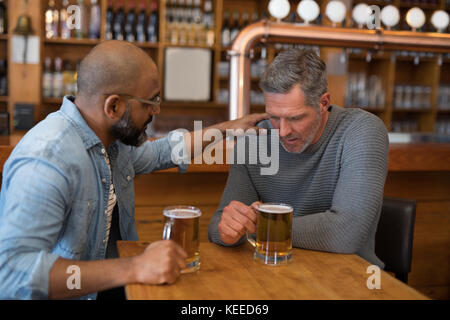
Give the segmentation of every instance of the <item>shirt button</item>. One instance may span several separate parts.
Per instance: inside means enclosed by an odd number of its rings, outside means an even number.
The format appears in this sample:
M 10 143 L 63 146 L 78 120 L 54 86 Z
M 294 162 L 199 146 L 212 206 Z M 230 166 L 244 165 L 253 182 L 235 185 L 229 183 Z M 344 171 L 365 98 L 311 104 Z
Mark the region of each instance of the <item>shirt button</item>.
M 132 180 L 131 179 L 130 175 L 129 177 L 128 175 L 126 179 L 128 180 L 126 181 L 128 181 Z
M 102 148 L 101 151 L 102 154 L 105 154 L 106 152 L 104 148 Z
M 105 209 L 104 214 L 107 215 L 107 210 L 106 211 Z
M 102 183 L 106 183 L 106 179 L 104 178 L 100 181 L 102 181 Z
M 106 242 L 105 238 L 103 241 L 104 245 Z

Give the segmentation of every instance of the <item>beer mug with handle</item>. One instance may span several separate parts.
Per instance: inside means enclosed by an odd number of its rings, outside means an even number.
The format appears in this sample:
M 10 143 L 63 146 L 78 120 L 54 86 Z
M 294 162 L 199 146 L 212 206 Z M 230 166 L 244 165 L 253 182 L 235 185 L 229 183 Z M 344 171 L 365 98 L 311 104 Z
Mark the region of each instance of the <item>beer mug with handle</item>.
M 247 240 L 255 247 L 254 258 L 257 261 L 269 265 L 279 265 L 288 263 L 292 255 L 292 225 L 293 207 L 287 204 L 281 203 L 260 203 L 256 205 L 258 218 L 257 223 L 256 240 L 247 231 Z
M 163 213 L 165 218 L 165 222 L 163 232 L 163 240 L 173 240 L 183 248 L 187 252 L 188 256 L 186 263 L 187 267 L 181 271 L 184 273 L 193 272 L 199 270 L 200 266 L 199 235 L 199 221 L 201 214 L 200 209 L 190 206 L 172 206 L 164 208 Z

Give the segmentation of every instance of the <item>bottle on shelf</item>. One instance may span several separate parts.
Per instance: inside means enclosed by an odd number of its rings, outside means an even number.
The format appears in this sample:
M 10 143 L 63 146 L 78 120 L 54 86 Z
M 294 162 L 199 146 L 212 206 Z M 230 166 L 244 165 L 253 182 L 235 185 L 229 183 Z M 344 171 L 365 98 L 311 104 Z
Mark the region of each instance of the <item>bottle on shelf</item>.
M 136 39 L 136 29 L 135 31 L 136 21 L 135 4 L 134 0 L 129 0 L 128 5 L 129 5 L 127 15 L 126 13 L 126 18 L 124 28 L 125 36 L 125 40 L 129 42 L 134 42 Z
M 243 20 L 242 24 L 242 28 L 245 28 L 248 24 L 249 26 L 249 14 L 248 12 L 244 12 L 242 16 Z
M 204 38 L 204 29 L 201 27 L 200 22 L 195 15 L 195 11 L 190 9 L 189 8 L 185 10 L 186 20 L 186 25 L 185 23 L 186 32 L 187 44 L 190 45 L 196 45 L 198 39 L 199 44 L 201 44 Z
M 255 23 L 259 21 L 259 16 L 258 12 L 254 11 L 252 15 L 252 23 Z
M 62 67 L 62 59 L 58 57 L 56 57 L 54 63 L 55 68 L 54 71 L 53 75 L 52 92 L 52 97 L 55 98 L 61 98 L 63 95 L 64 84 L 63 80 Z
M 239 25 L 239 12 L 235 11 L 233 14 L 233 18 L 234 24 L 232 30 L 231 28 L 230 39 L 230 43 L 233 42 L 240 30 Z
M 99 3 L 98 5 L 98 0 L 91 0 L 90 16 L 89 27 L 89 38 L 92 39 L 98 39 L 100 38 L 101 18 L 101 9 Z
M 59 12 L 58 11 L 55 6 L 55 1 L 53 0 L 49 0 L 48 6 L 46 11 L 45 14 L 45 30 L 46 38 L 49 39 L 53 39 L 58 37 Z
M 7 10 L 3 0 L 0 0 L 0 34 L 5 34 L 8 32 L 7 25 Z
M 53 73 L 51 67 L 52 63 L 52 59 L 50 57 L 46 57 L 44 63 L 44 67 L 42 85 L 42 93 L 44 98 L 51 98 L 53 95 Z
M 204 23 L 206 34 L 206 45 L 210 47 L 214 45 L 215 41 L 214 22 L 214 17 L 212 5 L 212 1 L 210 0 L 205 0 L 204 7 Z
M 137 42 L 143 43 L 145 42 L 147 37 L 146 36 L 146 9 L 145 4 L 143 0 L 141 0 L 139 4 L 139 12 L 137 17 L 136 30 L 136 38 Z
M 158 42 L 159 34 L 158 36 L 159 30 L 159 23 L 158 6 L 157 1 L 153 1 L 151 4 L 151 12 L 148 21 L 147 32 L 147 36 L 148 42 L 152 43 L 156 43 Z
M 114 23 L 114 14 L 112 0 L 108 0 L 108 5 L 106 13 L 106 17 L 105 36 L 106 40 L 112 40 L 114 37 L 114 33 L 113 29 Z
M 71 29 L 68 25 L 67 23 L 68 19 L 68 14 L 67 9 L 69 5 L 69 0 L 63 0 L 62 5 L 62 7 L 60 11 L 60 20 L 61 34 L 61 38 L 64 39 L 70 39 L 71 37 Z
M 7 61 L 6 59 L 2 59 L 1 61 L 0 59 L 0 96 L 6 96 L 8 95 L 7 78 Z
M 74 69 L 73 71 L 71 61 L 67 60 L 65 61 L 64 62 L 64 70 L 62 71 L 63 79 L 63 96 L 70 95 L 74 95 L 75 93 L 73 90 L 73 77 Z
M 116 11 L 113 25 L 114 39 L 117 40 L 123 40 L 125 39 L 124 30 L 124 23 L 125 17 L 123 5 L 123 1 L 119 0 L 117 12 Z
M 185 4 L 184 0 L 179 0 L 178 3 L 179 6 L 178 11 L 178 44 L 180 45 L 186 45 L 188 41 L 188 29 L 190 21 L 189 16 L 189 11 L 185 9 L 184 4 Z M 177 44 L 174 40 L 173 44 Z
M 87 38 L 89 30 L 89 22 L 88 9 L 85 4 L 83 0 L 78 0 L 77 3 L 78 6 L 80 11 L 80 17 L 81 23 L 80 28 L 76 28 L 75 31 L 75 37 L 79 39 Z
M 230 25 L 229 18 L 230 20 L 230 15 L 228 11 L 227 10 L 224 14 L 224 22 L 223 27 L 221 33 L 222 46 L 224 47 L 228 47 L 230 45 L 231 41 L 231 34 Z

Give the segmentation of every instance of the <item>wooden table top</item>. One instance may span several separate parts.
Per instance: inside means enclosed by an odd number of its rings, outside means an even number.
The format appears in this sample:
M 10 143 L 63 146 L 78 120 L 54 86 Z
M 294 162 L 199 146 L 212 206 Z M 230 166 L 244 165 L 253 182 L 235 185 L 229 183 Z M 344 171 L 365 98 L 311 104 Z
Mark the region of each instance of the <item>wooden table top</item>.
M 200 243 L 201 267 L 198 272 L 187 274 L 182 274 L 173 285 L 152 285 L 134 284 L 126 286 L 126 294 L 128 299 L 133 300 L 275 300 L 332 299 L 407 299 L 415 300 L 428 298 L 381 270 L 381 289 L 368 289 L 367 282 L 372 273 L 366 273 L 369 263 L 356 255 L 348 255 L 328 253 L 294 248 L 291 262 L 287 265 L 275 267 L 263 265 L 253 260 L 253 248 L 248 243 L 238 247 L 229 248 L 206 242 Z M 118 241 L 118 248 L 120 257 L 130 257 L 140 254 L 148 244 L 144 242 Z

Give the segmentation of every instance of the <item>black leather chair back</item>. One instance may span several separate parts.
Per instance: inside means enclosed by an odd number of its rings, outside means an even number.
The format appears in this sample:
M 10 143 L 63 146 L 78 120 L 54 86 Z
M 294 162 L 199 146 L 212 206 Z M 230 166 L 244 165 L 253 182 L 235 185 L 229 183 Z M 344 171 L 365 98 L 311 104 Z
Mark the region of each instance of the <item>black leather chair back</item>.
M 384 271 L 389 271 L 394 273 L 397 278 L 407 284 L 408 278 L 408 274 L 411 270 L 413 238 L 416 209 L 416 202 L 411 200 L 390 198 L 384 197 L 379 223 L 376 234 L 375 249 L 376 254 L 385 264 Z

